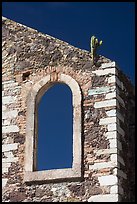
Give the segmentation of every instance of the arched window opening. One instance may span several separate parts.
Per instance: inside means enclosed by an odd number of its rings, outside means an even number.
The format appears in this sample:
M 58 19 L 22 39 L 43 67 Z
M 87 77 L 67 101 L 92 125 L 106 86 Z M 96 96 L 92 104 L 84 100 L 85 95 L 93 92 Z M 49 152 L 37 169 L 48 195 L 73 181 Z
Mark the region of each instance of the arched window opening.
M 72 94 L 71 90 L 69 86 L 63 83 L 57 83 L 47 90 L 42 97 L 38 105 L 37 122 L 38 123 L 37 130 L 37 165 L 36 170 L 39 171 L 44 170 L 57 169 L 72 168 L 73 152 L 73 115 Z
M 77 179 L 82 177 L 81 158 L 82 154 L 81 147 L 82 146 L 81 139 L 81 92 L 79 84 L 70 76 L 63 73 L 60 73 L 55 79 L 52 74 L 47 75 L 40 80 L 31 87 L 26 100 L 27 107 L 26 122 L 26 130 L 25 153 L 25 163 L 24 182 L 30 183 L 31 182 L 48 182 L 52 182 L 61 179 Z M 53 96 L 52 100 L 50 100 L 52 94 Z M 44 132 L 41 127 L 41 125 L 44 129 Z M 49 128 L 49 135 L 47 128 Z M 40 136 L 42 132 L 42 137 Z

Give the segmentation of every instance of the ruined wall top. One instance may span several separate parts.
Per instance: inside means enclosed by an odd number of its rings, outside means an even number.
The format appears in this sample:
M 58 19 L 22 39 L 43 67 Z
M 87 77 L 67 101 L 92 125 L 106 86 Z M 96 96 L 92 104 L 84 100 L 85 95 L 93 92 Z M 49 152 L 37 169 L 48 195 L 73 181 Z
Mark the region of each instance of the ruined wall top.
M 3 17 L 2 20 L 2 41 L 7 53 L 6 60 L 8 61 L 11 54 L 16 54 L 16 66 L 14 66 L 14 71 L 20 71 L 26 68 L 35 69 L 46 67 L 47 65 L 56 66 L 59 64 L 63 66 L 69 65 L 71 67 L 75 69 L 81 69 L 85 70 L 86 69 L 90 71 L 95 69 L 95 66 L 99 67 L 102 63 L 111 62 L 111 60 L 99 55 L 97 62 L 95 65 L 93 65 L 90 52 L 75 47 L 69 44 L 46 34 L 44 34 L 26 26 Z

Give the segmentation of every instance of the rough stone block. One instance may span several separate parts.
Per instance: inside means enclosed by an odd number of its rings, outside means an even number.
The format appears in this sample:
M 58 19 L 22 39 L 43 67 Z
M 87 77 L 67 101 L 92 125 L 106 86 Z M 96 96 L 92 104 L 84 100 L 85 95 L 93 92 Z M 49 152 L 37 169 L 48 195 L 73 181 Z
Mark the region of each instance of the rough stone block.
M 117 155 L 118 156 L 117 154 L 112 154 L 110 157 L 110 158 L 112 162 L 116 162 L 117 164 L 118 159 Z
M 110 149 L 104 149 L 94 150 L 94 154 L 95 152 L 97 156 L 99 156 L 103 154 L 112 154 L 117 153 L 117 148 L 112 148 Z
M 108 131 L 110 132 L 106 132 L 105 135 L 108 139 L 116 139 L 117 137 L 117 131 Z
M 113 154 L 110 156 L 111 160 L 112 161 L 117 163 L 118 162 L 125 166 L 125 163 L 122 157 L 116 154 Z
M 2 84 L 5 84 L 14 83 L 14 80 L 5 80 L 7 81 L 3 81 Z
M 6 144 L 2 145 L 2 152 L 8 152 L 6 151 L 16 150 L 18 147 L 18 143 L 14 143 L 12 144 Z
M 4 156 L 7 158 L 13 157 L 11 158 L 15 157 L 14 156 L 12 152 L 4 152 Z
M 101 118 L 99 122 L 99 125 L 104 125 L 111 124 L 116 122 L 116 117 L 109 117 L 105 118 Z
M 2 175 L 4 173 L 8 173 L 8 167 L 2 167 Z
M 116 87 L 115 86 L 111 87 L 107 86 L 105 87 L 98 87 L 94 89 L 90 89 L 88 92 L 88 95 L 91 95 L 89 96 L 93 95 L 97 95 L 106 93 L 114 91 Z
M 116 109 L 113 109 L 109 111 L 106 111 L 107 116 L 110 116 L 108 117 L 113 116 L 111 117 L 115 116 L 116 116 Z
M 2 115 L 2 119 L 13 118 L 17 117 L 18 113 L 18 111 L 16 110 L 10 110 L 12 111 L 3 112 Z
M 116 81 L 116 76 L 112 76 L 108 78 L 108 83 L 115 83 Z
M 105 99 L 109 99 L 116 98 L 116 91 L 114 91 L 114 92 L 106 94 Z
M 117 124 L 115 123 L 111 124 L 108 124 L 108 131 L 116 131 L 117 129 Z
M 10 157 L 6 158 L 3 158 L 2 160 L 3 164 L 11 162 L 15 162 L 18 161 L 18 157 Z
M 7 178 L 2 178 L 2 188 L 5 187 L 6 184 L 8 180 Z
M 112 100 L 108 100 L 96 102 L 95 101 L 94 108 L 100 108 L 107 107 L 116 106 L 116 99 L 110 99 Z
M 116 167 L 116 164 L 111 162 L 103 162 L 101 163 L 96 163 L 92 165 L 89 165 L 89 170 L 94 170 L 99 169 L 97 170 L 101 169 L 108 168 Z
M 109 139 L 110 144 L 110 148 L 117 148 L 117 139 Z
M 4 84 L 4 89 L 12 89 L 18 86 L 18 83 L 16 82 L 12 82 Z
M 5 163 L 2 158 L 2 168 L 9 168 L 11 166 L 11 162 L 9 162 Z
M 3 96 L 2 99 L 2 104 L 9 104 L 17 102 L 16 101 L 16 97 L 14 96 Z
M 115 68 L 110 68 L 108 69 L 100 70 L 92 71 L 92 73 L 94 73 L 99 76 L 101 76 L 111 74 L 116 74 L 117 73 Z
M 2 111 L 5 111 L 7 109 L 5 105 L 2 105 Z
M 104 62 L 101 66 L 101 68 L 106 69 L 104 68 L 116 67 L 116 62 L 114 60 L 113 62 L 105 63 Z
M 8 133 L 15 132 L 19 132 L 19 127 L 16 125 L 8 125 L 10 126 L 6 126 L 2 127 L 2 133 Z
M 102 176 L 98 177 L 99 182 L 101 186 L 112 185 L 114 185 L 118 183 L 118 179 L 117 176 L 113 175 L 104 175 L 106 176 Z
M 6 120 L 4 118 L 2 121 L 2 125 L 5 126 L 10 125 L 10 120 Z
M 118 192 L 118 185 L 115 185 L 110 188 L 110 193 L 113 194 L 117 194 Z
M 88 200 L 88 202 L 118 202 L 118 194 L 104 194 L 102 195 L 95 195 L 91 196 Z

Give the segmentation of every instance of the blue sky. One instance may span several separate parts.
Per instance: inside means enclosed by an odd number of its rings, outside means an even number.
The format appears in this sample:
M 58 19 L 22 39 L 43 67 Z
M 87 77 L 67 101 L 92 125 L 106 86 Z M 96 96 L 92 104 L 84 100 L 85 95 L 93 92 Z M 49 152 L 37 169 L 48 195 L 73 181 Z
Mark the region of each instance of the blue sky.
M 122 71 L 130 78 L 133 84 L 135 83 L 135 2 L 2 2 L 2 15 L 10 19 L 25 25 L 33 28 L 43 33 L 50 35 L 66 42 L 78 48 L 90 51 L 90 39 L 92 35 L 95 35 L 98 39 L 103 41 L 103 44 L 98 51 L 98 53 L 117 62 Z M 57 93 L 59 99 L 65 89 L 67 88 L 57 88 L 53 88 L 50 92 L 56 93 Z M 63 128 L 62 131 L 69 132 L 72 128 L 68 124 L 68 128 Z M 69 96 L 69 92 L 63 95 L 65 99 Z M 70 157 L 68 160 L 68 165 L 70 165 L 71 155 L 69 155 Z M 73 148 L 70 144 L 68 152 Z M 57 133 L 55 129 L 53 135 Z M 62 145 L 56 141 L 57 145 Z M 66 165 L 65 162 L 65 156 L 64 159 L 64 165 Z M 55 108 L 55 114 L 57 114 L 56 110 Z M 66 140 L 68 137 L 66 133 Z M 66 102 L 66 108 L 68 105 Z M 50 112 L 46 113 L 50 115 Z
M 57 84 L 49 89 L 44 95 L 41 101 L 40 102 L 38 110 L 38 121 L 40 121 L 38 124 L 38 131 L 39 129 L 38 136 L 38 168 L 39 170 L 59 168 L 71 168 L 72 166 L 72 161 L 73 155 L 72 153 L 73 149 L 72 145 L 73 137 L 72 138 L 73 132 L 73 118 L 72 97 L 72 93 L 70 89 L 67 85 L 63 84 Z

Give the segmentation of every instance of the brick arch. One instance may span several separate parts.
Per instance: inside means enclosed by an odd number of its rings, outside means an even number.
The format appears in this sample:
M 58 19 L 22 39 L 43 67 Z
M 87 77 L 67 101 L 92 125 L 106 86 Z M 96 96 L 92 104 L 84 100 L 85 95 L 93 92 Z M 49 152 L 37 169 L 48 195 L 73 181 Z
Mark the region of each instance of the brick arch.
M 77 178 L 81 177 L 81 142 L 81 91 L 79 86 L 77 82 L 70 76 L 62 73 L 58 75 L 52 73 L 46 76 L 36 83 L 31 89 L 27 97 L 27 111 L 26 128 L 26 132 L 25 155 L 25 170 L 24 181 L 28 182 L 33 181 L 38 181 L 60 179 L 73 178 Z M 37 140 L 37 110 L 38 104 L 41 98 L 47 90 L 57 82 L 60 83 L 64 83 L 69 86 L 72 92 L 73 112 L 73 157 L 72 168 L 64 169 L 47 170 L 41 171 L 33 171 L 36 167 L 36 162 Z

